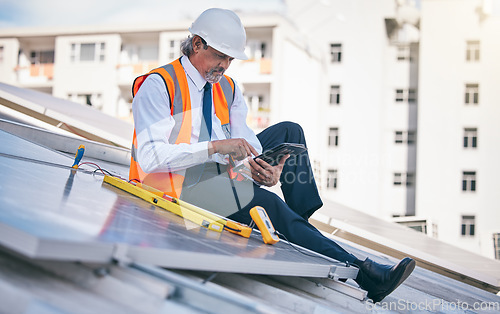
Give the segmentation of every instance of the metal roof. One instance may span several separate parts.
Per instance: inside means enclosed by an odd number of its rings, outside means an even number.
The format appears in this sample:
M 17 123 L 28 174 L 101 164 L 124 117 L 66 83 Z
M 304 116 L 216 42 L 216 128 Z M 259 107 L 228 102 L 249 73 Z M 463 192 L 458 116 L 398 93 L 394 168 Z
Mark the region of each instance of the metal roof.
M 93 108 L 52 96 L 48 94 L 32 90 L 17 87 L 0 82 L 0 102 L 2 105 L 36 118 L 54 126 L 60 127 L 74 133 L 89 139 L 117 146 L 129 148 L 133 133 L 133 126 L 129 123 L 118 119 L 114 119 L 107 115 Z

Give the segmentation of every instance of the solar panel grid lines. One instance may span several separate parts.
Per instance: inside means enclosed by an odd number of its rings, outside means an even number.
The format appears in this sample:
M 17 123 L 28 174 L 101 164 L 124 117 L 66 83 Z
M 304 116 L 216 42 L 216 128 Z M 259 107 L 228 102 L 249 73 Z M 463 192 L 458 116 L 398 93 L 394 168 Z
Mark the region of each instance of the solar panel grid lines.
M 4 174 L 4 179 L 0 184 L 0 224 L 10 228 L 2 228 L 2 244 L 36 258 L 100 262 L 109 262 L 117 257 L 117 251 L 130 262 L 142 262 L 169 268 L 243 273 L 306 276 L 325 278 L 330 277 L 335 262 L 319 257 L 302 254 L 283 241 L 271 246 L 263 243 L 259 232 L 254 232 L 249 239 L 226 232 L 219 233 L 196 225 L 180 217 L 137 198 L 130 194 L 103 183 L 103 177 L 90 172 L 71 169 L 72 159 L 66 156 L 4 132 L 0 132 L 0 141 L 10 143 L 0 148 L 0 172 Z M 13 230 L 22 236 L 27 241 L 14 241 Z

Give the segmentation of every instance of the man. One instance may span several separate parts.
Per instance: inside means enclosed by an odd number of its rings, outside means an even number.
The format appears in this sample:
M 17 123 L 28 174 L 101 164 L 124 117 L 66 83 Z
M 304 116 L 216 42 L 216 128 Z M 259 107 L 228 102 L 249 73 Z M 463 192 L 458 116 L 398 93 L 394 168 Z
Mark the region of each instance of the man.
M 381 265 L 368 259 L 362 261 L 346 251 L 336 243 L 325 237 L 307 221 L 310 215 L 322 205 L 315 183 L 307 153 L 291 158 L 284 155 L 276 166 L 272 166 L 262 160 L 249 158 L 258 155 L 264 150 L 285 142 L 306 144 L 302 129 L 296 123 L 286 122 L 270 127 L 256 136 L 246 123 L 247 107 L 237 84 L 224 74 L 234 58 L 247 59 L 245 54 L 246 34 L 238 16 L 232 11 L 214 8 L 205 11 L 195 20 L 189 30 L 192 34 L 181 45 L 183 57 L 136 79 L 133 90 L 134 95 L 133 108 L 135 127 L 130 179 L 134 179 L 156 187 L 171 195 L 230 218 L 248 224 L 251 220 L 248 210 L 257 205 L 265 208 L 275 228 L 290 241 L 340 261 L 357 266 L 360 270 L 356 281 L 375 302 L 380 301 L 402 283 L 414 269 L 416 263 L 407 257 L 395 266 Z M 240 161 L 245 160 L 251 180 L 241 180 L 231 171 L 233 160 Z M 262 186 L 272 186 L 280 182 L 285 201 Z

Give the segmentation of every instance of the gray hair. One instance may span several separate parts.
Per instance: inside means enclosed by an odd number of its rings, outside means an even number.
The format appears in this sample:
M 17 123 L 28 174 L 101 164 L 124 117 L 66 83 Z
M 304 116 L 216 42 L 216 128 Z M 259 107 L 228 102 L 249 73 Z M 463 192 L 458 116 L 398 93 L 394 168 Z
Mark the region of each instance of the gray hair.
M 194 53 L 194 47 L 193 49 L 192 39 L 193 39 L 190 34 L 186 39 L 182 40 L 180 46 L 181 53 L 189 57 L 190 55 Z M 204 47 L 202 48 L 207 49 L 208 46 L 206 42 L 203 38 L 200 37 L 204 46 Z

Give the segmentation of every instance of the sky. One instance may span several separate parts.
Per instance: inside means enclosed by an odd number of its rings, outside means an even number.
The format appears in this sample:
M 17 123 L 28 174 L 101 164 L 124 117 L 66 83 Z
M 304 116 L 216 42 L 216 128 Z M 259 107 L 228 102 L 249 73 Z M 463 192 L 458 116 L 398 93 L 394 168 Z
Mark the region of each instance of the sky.
M 28 27 L 39 26 L 63 26 L 86 25 L 106 25 L 149 22 L 159 22 L 171 19 L 194 19 L 205 9 L 209 7 L 222 7 L 235 10 L 242 9 L 255 11 L 268 10 L 283 10 L 285 0 L 151 0 L 68 0 L 0 0 L 0 28 Z

